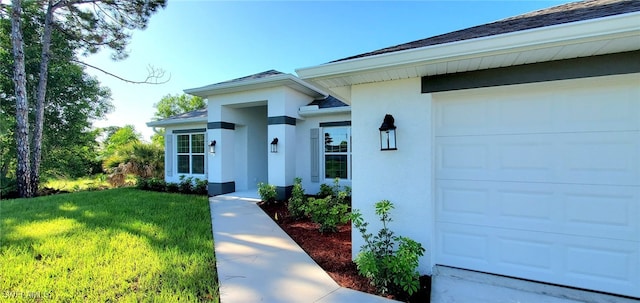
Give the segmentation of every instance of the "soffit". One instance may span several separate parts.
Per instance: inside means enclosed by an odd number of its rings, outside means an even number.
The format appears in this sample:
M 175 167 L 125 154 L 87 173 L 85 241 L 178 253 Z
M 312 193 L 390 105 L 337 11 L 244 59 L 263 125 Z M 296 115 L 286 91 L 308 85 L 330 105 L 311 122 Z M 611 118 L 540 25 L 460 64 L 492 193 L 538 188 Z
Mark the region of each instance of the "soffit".
M 332 63 L 296 70 L 301 78 L 324 88 L 344 87 L 359 84 L 486 69 L 606 54 L 636 50 L 640 49 L 640 12 L 628 14 L 523 31 L 438 45 Z

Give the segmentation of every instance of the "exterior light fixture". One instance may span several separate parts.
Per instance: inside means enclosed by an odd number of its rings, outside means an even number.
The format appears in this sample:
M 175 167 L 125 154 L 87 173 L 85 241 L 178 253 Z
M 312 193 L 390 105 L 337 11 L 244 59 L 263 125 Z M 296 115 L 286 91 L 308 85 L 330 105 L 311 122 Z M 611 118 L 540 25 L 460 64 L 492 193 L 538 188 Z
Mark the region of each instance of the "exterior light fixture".
M 211 154 L 215 154 L 215 150 L 216 142 L 217 141 L 213 140 L 209 143 L 209 151 Z
M 277 137 L 273 139 L 270 144 L 271 150 L 269 150 L 273 153 L 277 153 L 277 149 L 278 139 Z
M 379 129 L 380 133 L 380 137 L 381 151 L 393 150 L 397 150 L 396 139 L 396 127 L 394 124 L 395 120 L 391 114 L 386 114 L 384 118 L 383 122 Z

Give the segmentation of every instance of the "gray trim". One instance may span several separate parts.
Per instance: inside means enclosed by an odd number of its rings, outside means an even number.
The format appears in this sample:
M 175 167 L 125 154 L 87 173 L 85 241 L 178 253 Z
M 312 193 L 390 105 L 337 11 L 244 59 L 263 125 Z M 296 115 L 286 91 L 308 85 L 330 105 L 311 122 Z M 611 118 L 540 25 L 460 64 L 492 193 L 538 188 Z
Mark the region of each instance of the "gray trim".
M 319 124 L 320 127 L 332 127 L 347 126 L 351 126 L 351 121 L 339 121 L 335 122 L 324 122 Z
M 207 124 L 207 128 L 210 129 L 220 129 L 235 130 L 235 125 L 236 124 L 227 122 L 220 121 L 218 122 L 210 122 Z
M 296 126 L 296 118 L 288 116 L 277 116 L 273 117 L 268 117 L 268 125 L 281 125 L 283 124 Z
M 289 186 L 287 186 L 281 187 L 283 186 L 278 186 L 276 187 L 276 191 L 277 195 L 276 200 L 283 201 L 288 199 L 291 195 L 293 187 L 293 185 Z
M 320 143 L 319 139 L 320 137 L 320 133 L 318 128 L 310 129 L 310 178 L 311 182 L 318 183 L 320 180 Z
M 199 128 L 195 129 L 191 129 L 177 130 L 173 130 L 172 133 L 175 134 L 195 133 L 202 133 L 206 132 L 206 128 Z
M 553 61 L 492 69 L 422 77 L 421 93 L 429 93 L 487 87 L 519 84 L 563 80 L 633 73 L 640 72 L 640 50 L 622 53 Z
M 211 181 L 208 185 L 208 195 L 211 196 L 215 196 L 230 193 L 235 192 L 235 182 L 231 181 L 233 182 L 217 183 L 211 183 Z

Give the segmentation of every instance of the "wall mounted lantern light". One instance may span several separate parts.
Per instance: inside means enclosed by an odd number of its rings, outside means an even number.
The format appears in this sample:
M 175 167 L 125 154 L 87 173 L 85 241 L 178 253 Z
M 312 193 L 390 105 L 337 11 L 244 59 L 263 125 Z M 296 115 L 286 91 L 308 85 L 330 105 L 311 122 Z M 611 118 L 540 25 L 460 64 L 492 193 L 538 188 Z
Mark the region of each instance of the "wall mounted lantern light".
M 273 153 L 277 153 L 277 149 L 278 139 L 277 137 L 273 139 L 270 144 L 271 150 L 269 150 Z
M 384 118 L 383 122 L 379 129 L 380 133 L 380 142 L 382 151 L 393 150 L 397 150 L 396 139 L 396 127 L 394 124 L 395 121 L 392 115 L 386 114 Z
M 216 142 L 217 141 L 213 140 L 209 143 L 209 151 L 211 154 L 215 154 L 215 150 Z

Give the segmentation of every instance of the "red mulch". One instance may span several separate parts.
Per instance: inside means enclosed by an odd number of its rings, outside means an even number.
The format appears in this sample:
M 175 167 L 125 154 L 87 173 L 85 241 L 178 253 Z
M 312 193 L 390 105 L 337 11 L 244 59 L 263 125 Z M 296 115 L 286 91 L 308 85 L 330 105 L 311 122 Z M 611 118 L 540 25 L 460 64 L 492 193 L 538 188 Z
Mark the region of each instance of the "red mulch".
M 313 259 L 314 259 L 340 286 L 377 295 L 375 287 L 370 284 L 368 279 L 359 275 L 356 266 L 351 257 L 351 223 L 338 227 L 337 233 L 319 233 L 317 224 L 308 220 L 294 221 L 288 215 L 285 203 L 277 203 L 267 204 L 261 203 L 260 207 Z M 424 275 L 421 279 L 421 289 L 415 294 L 409 298 L 401 298 L 390 295 L 385 297 L 411 302 L 429 302 L 430 288 L 430 278 Z

